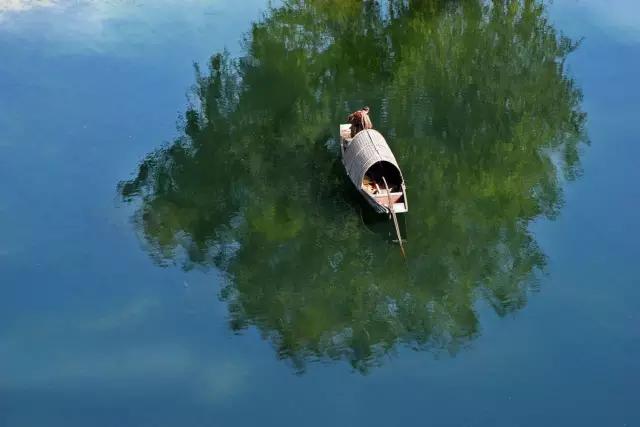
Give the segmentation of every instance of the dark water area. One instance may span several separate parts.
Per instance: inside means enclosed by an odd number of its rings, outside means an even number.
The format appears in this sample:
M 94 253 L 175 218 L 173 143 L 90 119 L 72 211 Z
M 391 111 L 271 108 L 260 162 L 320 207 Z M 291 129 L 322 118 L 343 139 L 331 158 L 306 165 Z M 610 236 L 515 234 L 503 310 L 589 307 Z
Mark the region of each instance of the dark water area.
M 0 426 L 402 425 L 469 426 L 639 426 L 640 337 L 638 243 L 640 196 L 637 170 L 640 92 L 636 84 L 640 63 L 640 7 L 630 1 L 602 2 L 357 1 L 158 1 L 52 2 L 0 1 L 0 240 Z M 349 112 L 370 105 L 373 125 L 388 138 L 408 186 L 409 212 L 399 217 L 407 256 L 401 254 L 389 219 L 373 213 L 349 181 L 339 158 L 338 128 Z

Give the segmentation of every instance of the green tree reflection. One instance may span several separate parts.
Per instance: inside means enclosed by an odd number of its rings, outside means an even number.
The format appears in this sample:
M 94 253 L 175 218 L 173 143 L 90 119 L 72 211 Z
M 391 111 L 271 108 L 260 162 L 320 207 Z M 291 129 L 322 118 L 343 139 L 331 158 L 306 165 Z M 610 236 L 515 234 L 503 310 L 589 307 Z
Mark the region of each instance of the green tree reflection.
M 184 136 L 146 157 L 134 179 L 119 184 L 123 199 L 137 202 L 136 223 L 153 257 L 161 263 L 179 263 L 186 268 L 215 266 L 226 273 L 227 283 L 221 295 L 228 302 L 233 330 L 254 326 L 273 343 L 279 356 L 290 360 L 301 371 L 309 360 L 347 360 L 359 371 L 367 371 L 398 345 L 454 353 L 480 332 L 474 305 L 482 297 L 501 315 L 523 307 L 546 258 L 527 229 L 532 220 L 543 216 L 553 219 L 562 205 L 561 182 L 579 174 L 578 147 L 584 140 L 584 115 L 580 110 L 580 92 L 565 72 L 564 60 L 576 45 L 556 32 L 545 17 L 544 5 L 530 0 L 485 2 L 407 1 L 374 2 L 294 0 L 269 10 L 246 37 L 246 56 L 236 61 L 224 53 L 212 56 L 207 72 L 197 67 L 193 106 L 185 113 Z M 365 103 L 371 106 L 374 125 L 387 136 L 408 181 L 410 210 L 406 217 L 408 259 L 404 261 L 396 248 L 362 222 L 358 197 L 340 167 L 334 136 L 348 111 Z

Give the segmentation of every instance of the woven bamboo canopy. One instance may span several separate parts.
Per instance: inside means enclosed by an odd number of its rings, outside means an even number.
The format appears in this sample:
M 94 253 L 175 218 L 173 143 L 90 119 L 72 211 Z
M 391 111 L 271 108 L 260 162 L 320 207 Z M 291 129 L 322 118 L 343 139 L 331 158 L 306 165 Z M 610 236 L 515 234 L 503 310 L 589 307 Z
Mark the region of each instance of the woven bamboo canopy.
M 383 136 L 377 131 L 373 129 L 368 129 L 358 132 L 348 145 L 344 152 L 344 163 L 348 176 L 357 188 L 361 188 L 364 176 L 371 167 L 379 162 L 386 162 L 392 165 L 397 169 L 399 176 L 402 176 L 400 169 L 394 156 Z

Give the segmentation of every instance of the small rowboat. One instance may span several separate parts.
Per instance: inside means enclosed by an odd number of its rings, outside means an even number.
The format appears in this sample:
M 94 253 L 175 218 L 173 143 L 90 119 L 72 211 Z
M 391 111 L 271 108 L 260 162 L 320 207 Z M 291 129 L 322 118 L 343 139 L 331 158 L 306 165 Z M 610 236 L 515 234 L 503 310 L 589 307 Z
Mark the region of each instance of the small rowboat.
M 373 129 L 366 129 L 359 132 L 351 139 L 350 134 L 350 124 L 341 124 L 340 128 L 342 160 L 348 176 L 358 190 L 378 213 L 387 213 L 395 217 L 395 213 L 404 213 L 408 211 L 405 183 L 400 169 L 394 156 L 384 138 L 379 132 Z

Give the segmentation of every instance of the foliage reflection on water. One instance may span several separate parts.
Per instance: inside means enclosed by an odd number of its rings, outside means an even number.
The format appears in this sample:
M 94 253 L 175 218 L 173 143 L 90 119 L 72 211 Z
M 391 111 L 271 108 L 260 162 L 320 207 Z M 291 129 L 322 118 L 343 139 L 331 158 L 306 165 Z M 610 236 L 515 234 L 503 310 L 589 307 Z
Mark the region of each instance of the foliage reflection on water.
M 345 360 L 364 373 L 398 345 L 454 354 L 479 333 L 479 321 L 474 308 L 477 298 L 484 298 L 501 316 L 523 307 L 546 258 L 528 228 L 537 217 L 554 218 L 562 204 L 562 182 L 579 175 L 579 147 L 585 140 L 580 91 L 566 73 L 563 61 L 577 45 L 557 33 L 547 20 L 543 4 L 532 1 L 501 1 L 489 5 L 481 1 L 391 1 L 385 3 L 350 1 L 293 0 L 269 10 L 246 37 L 246 56 L 237 60 L 224 53 L 214 54 L 206 71 L 197 66 L 192 105 L 184 115 L 184 135 L 144 159 L 135 178 L 119 185 L 123 199 L 137 203 L 135 222 L 150 254 L 161 264 L 176 263 L 188 269 L 217 267 L 226 273 L 226 284 L 221 294 L 229 308 L 231 329 L 238 331 L 253 325 L 274 344 L 279 357 L 289 359 L 300 372 L 310 360 Z M 407 259 L 379 233 L 373 232 L 362 222 L 363 207 L 341 168 L 335 143 L 337 126 L 349 111 L 366 103 L 371 106 L 374 125 L 386 136 L 403 169 L 409 188 L 410 212 L 406 215 Z

